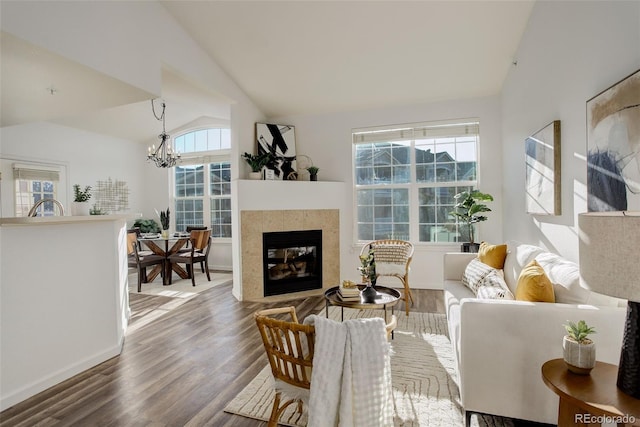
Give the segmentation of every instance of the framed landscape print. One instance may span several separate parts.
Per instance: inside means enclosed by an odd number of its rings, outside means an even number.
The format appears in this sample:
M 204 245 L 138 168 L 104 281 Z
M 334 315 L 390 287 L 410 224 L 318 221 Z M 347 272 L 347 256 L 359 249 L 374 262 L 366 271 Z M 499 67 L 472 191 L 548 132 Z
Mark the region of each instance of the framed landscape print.
M 607 211 L 640 210 L 640 69 L 586 102 L 587 122 L 587 197 L 588 211 Z
M 256 134 L 258 149 L 258 156 L 268 152 L 272 154 L 273 159 L 266 166 L 266 172 L 273 171 L 273 179 L 280 180 L 296 179 L 296 154 L 295 131 L 293 126 L 287 125 L 256 123 Z
M 525 139 L 525 152 L 526 184 L 525 193 L 527 213 L 540 215 L 561 215 L 561 144 L 560 121 L 556 120 Z

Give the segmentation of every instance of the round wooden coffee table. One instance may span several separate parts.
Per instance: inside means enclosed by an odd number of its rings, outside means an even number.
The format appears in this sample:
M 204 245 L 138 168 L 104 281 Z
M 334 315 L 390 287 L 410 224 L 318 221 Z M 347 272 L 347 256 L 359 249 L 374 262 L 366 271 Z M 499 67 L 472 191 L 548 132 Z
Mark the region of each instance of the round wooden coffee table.
M 330 305 L 341 307 L 341 320 L 344 320 L 344 308 L 362 309 L 383 309 L 385 323 L 388 323 L 387 312 L 387 307 L 391 308 L 391 313 L 393 316 L 393 308 L 401 298 L 400 292 L 395 289 L 382 286 L 375 286 L 377 293 L 376 300 L 372 303 L 364 302 L 361 296 L 360 300 L 349 301 L 340 299 L 338 295 L 339 286 L 328 289 L 324 294 L 325 298 L 325 309 L 326 317 L 329 318 L 328 309 Z M 358 288 L 361 290 L 366 286 L 364 285 L 358 285 Z

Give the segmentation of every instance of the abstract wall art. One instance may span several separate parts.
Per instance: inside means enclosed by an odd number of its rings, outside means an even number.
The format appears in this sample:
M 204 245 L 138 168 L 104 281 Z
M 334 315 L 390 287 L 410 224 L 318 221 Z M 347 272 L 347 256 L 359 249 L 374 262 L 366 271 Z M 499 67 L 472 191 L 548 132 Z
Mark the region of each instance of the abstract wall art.
M 295 130 L 294 126 L 275 124 L 256 123 L 256 134 L 258 149 L 258 156 L 268 152 L 272 154 L 272 160 L 266 165 L 266 169 L 274 171 L 275 180 L 288 180 L 297 178 L 296 167 L 296 151 Z
M 640 69 L 587 101 L 586 105 L 587 121 L 587 197 L 588 211 L 609 211 L 640 210 Z
M 561 144 L 560 121 L 556 120 L 546 126 L 525 139 L 526 196 L 526 212 L 531 214 L 544 215 L 561 215 Z

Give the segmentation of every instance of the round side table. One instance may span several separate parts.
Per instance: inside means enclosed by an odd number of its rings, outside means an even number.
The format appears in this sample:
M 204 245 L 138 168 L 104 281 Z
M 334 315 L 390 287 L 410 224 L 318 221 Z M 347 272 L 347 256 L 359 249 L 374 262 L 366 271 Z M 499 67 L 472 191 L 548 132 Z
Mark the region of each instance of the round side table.
M 563 359 L 553 359 L 543 364 L 541 371 L 544 383 L 559 396 L 558 427 L 573 426 L 592 426 L 599 425 L 603 422 L 613 422 L 621 426 L 640 426 L 640 401 L 620 391 L 616 386 L 618 366 L 598 361 L 589 375 L 578 375 L 568 371 Z

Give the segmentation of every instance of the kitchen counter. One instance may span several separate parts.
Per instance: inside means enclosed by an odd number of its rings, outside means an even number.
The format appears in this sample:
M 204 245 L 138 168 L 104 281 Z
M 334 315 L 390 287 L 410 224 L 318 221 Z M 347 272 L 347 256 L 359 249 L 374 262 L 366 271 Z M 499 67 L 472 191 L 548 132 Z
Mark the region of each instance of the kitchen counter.
M 129 316 L 126 240 L 128 215 L 107 215 L 103 216 L 62 216 L 39 218 L 0 218 L 0 343 L 0 411 L 100 363 L 120 354 Z

